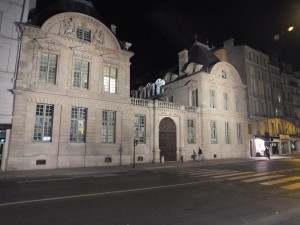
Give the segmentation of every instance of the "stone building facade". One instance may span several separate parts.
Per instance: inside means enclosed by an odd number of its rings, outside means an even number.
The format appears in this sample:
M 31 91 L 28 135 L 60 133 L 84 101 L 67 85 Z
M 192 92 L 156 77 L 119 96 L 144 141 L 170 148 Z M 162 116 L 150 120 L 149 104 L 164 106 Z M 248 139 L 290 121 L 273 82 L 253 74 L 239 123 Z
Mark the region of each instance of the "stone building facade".
M 224 42 L 224 47 L 215 51 L 219 58 L 233 65 L 238 71 L 242 80 L 243 84 L 247 85 L 247 104 L 249 120 L 249 126 L 251 154 L 253 157 L 257 154 L 263 155 L 266 143 L 271 150 L 271 154 L 291 154 L 300 152 L 299 136 L 300 132 L 300 118 L 299 109 L 300 95 L 299 91 L 300 83 L 299 76 L 289 68 L 272 59 L 267 55 L 258 50 L 252 48 L 246 45 L 234 45 L 233 38 Z
M 130 59 L 134 54 L 127 49 L 130 44 L 118 40 L 115 33 L 96 18 L 77 12 L 65 12 L 50 17 L 40 27 L 27 24 L 19 25 L 22 32 L 18 73 L 15 87 L 13 91 L 15 97 L 12 127 L 7 155 L 3 160 L 5 170 L 18 170 L 121 165 L 136 163 L 190 160 L 193 153 L 202 147 L 205 159 L 244 157 L 249 155 L 247 124 L 248 124 L 245 86 L 242 82 L 237 71 L 231 64 L 219 61 L 207 46 L 196 41 L 189 51 L 185 50 L 179 54 L 179 71 L 167 74 L 162 78 L 137 92 L 130 91 Z

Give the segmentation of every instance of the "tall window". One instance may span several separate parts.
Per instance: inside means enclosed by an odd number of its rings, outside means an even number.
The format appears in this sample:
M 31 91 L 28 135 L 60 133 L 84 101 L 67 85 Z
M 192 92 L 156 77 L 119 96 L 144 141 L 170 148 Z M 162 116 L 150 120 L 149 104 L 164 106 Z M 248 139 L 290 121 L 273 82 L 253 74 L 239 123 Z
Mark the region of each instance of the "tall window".
M 37 104 L 36 109 L 35 121 L 34 134 L 34 140 L 43 141 L 51 141 L 52 139 L 52 131 L 53 111 L 53 105 L 43 104 Z
M 215 90 L 210 90 L 210 107 L 212 108 L 216 108 L 216 94 Z
M 229 100 L 228 93 L 223 93 L 224 103 L 224 110 L 229 110 Z
M 188 144 L 193 144 L 197 143 L 195 141 L 195 124 L 194 120 L 187 120 L 187 134 Z
M 194 89 L 196 90 L 192 90 L 191 94 L 192 96 L 191 95 L 192 99 L 191 98 L 192 101 L 192 106 L 198 107 L 198 89 Z
M 242 134 L 242 128 L 241 123 L 237 123 L 237 138 L 238 144 L 242 144 L 243 143 Z
M 107 92 L 112 93 L 116 93 L 117 77 L 117 68 L 112 67 L 108 66 L 104 66 L 104 80 L 103 85 L 104 83 L 104 91 Z
M 45 53 L 41 53 L 40 65 L 39 74 L 39 81 L 45 83 L 50 83 L 54 84 L 56 80 L 57 62 L 57 55 L 53 54 Z
M 70 141 L 80 142 L 84 142 L 85 141 L 86 127 L 86 121 L 87 109 L 85 108 L 76 107 L 72 107 L 71 116 L 70 138 Z
M 76 37 L 82 40 L 89 41 L 90 43 L 91 39 L 91 31 L 87 29 L 81 28 L 77 28 L 76 31 Z
M 144 143 L 142 144 L 146 143 L 145 136 L 146 138 L 146 132 L 145 128 L 146 124 L 146 116 L 144 115 L 135 115 L 135 137 L 137 141 L 138 139 L 138 143 Z
M 74 73 L 74 77 L 73 84 L 75 87 L 86 88 L 86 89 L 88 88 L 89 72 L 89 62 L 84 61 L 80 60 L 75 60 Z
M 225 142 L 226 144 L 230 144 L 231 142 L 230 130 L 230 126 L 229 122 L 225 122 Z
M 240 96 L 238 95 L 235 96 L 236 104 L 236 112 L 240 112 Z
M 210 125 L 211 137 L 211 144 L 216 144 L 218 143 L 217 132 L 217 125 L 216 121 L 210 121 Z
M 102 142 L 105 143 L 115 143 L 115 139 L 116 121 L 116 112 L 114 111 L 103 111 L 102 116 Z

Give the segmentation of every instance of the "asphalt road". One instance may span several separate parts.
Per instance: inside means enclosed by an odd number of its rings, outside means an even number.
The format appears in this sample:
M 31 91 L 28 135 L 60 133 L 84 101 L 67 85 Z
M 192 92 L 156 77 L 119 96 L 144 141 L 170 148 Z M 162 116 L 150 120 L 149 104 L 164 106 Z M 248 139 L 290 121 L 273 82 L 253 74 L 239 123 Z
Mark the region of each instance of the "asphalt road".
M 86 176 L 65 176 L 23 179 L 0 180 L 0 225 L 9 225 L 116 225 L 193 225 L 197 224 L 218 225 L 300 225 L 300 158 L 293 159 L 251 161 L 233 164 L 225 164 L 205 166 L 200 163 L 192 167 L 155 169 Z

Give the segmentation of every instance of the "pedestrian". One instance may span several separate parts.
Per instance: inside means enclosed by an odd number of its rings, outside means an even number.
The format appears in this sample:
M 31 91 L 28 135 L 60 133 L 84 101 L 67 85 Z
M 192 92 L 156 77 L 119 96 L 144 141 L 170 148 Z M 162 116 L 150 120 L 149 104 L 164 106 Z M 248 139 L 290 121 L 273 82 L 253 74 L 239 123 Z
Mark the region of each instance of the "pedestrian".
M 265 153 L 267 158 L 270 159 L 270 152 L 267 146 L 265 149 Z
M 199 146 L 198 151 L 198 159 L 199 163 L 201 161 L 203 161 L 203 153 L 201 148 Z

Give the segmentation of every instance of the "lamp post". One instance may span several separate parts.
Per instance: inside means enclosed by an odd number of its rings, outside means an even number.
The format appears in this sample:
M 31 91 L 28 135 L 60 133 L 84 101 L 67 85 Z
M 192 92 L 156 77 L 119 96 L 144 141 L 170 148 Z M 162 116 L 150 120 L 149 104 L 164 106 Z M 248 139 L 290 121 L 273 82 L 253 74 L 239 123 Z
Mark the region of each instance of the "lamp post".
M 135 137 L 134 140 L 134 147 L 133 160 L 133 168 L 135 168 L 135 148 L 138 143 L 138 141 Z

